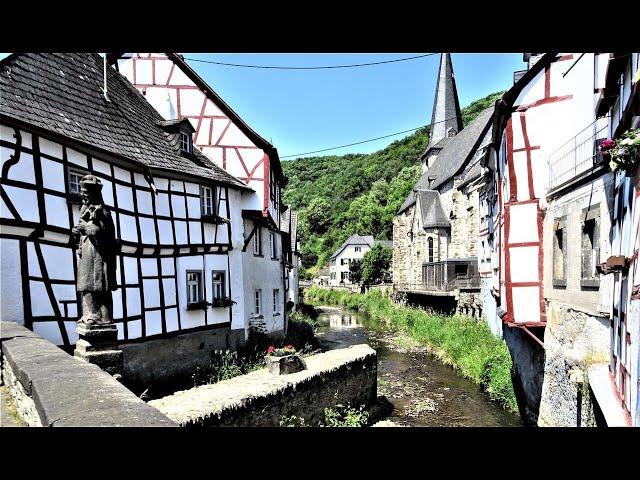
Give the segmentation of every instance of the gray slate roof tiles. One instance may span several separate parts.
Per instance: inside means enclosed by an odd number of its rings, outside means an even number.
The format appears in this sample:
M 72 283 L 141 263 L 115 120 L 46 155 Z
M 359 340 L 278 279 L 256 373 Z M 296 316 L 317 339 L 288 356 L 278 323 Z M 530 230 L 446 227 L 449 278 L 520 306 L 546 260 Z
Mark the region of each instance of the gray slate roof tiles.
M 438 155 L 433 164 L 419 179 L 413 191 L 408 196 L 398 211 L 398 215 L 414 204 L 416 199 L 415 190 L 436 190 L 455 176 L 475 153 L 474 147 L 484 138 L 488 127 L 489 129 L 494 108 L 490 107 L 485 110 L 470 124 L 448 142 Z M 434 177 L 433 181 L 429 182 L 429 177 Z
M 107 89 L 110 102 L 106 101 L 103 95 L 103 60 L 100 55 L 89 53 L 28 53 L 11 55 L 0 62 L 0 113 L 4 116 L 33 125 L 151 168 L 173 171 L 196 176 L 239 188 L 249 189 L 244 183 L 213 164 L 208 158 L 195 148 L 191 157 L 181 155 L 174 135 L 165 132 L 161 127 L 162 117 L 128 81 L 111 67 L 107 68 Z

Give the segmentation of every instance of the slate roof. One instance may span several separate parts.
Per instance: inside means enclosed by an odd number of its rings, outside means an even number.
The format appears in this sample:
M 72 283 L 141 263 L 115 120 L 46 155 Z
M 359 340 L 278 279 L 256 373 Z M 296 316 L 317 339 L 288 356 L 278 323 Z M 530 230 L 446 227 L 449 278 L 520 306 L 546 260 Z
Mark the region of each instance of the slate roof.
M 450 226 L 450 222 L 445 213 L 441 203 L 439 192 L 434 190 L 418 190 L 417 194 L 420 205 L 423 228 L 448 227 Z
M 111 67 L 107 68 L 107 89 L 110 102 L 106 101 L 102 93 L 103 81 L 103 58 L 97 54 L 89 53 L 28 53 L 24 54 L 13 54 L 0 61 L 0 116 L 27 123 L 89 146 L 149 167 L 197 176 L 242 189 L 252 190 L 241 181 L 215 165 L 195 147 L 191 156 L 182 156 L 175 135 L 167 132 L 162 127 L 163 118 L 128 81 Z
M 292 252 L 297 252 L 297 236 L 298 216 L 298 212 L 292 209 L 290 214 L 291 218 L 290 226 L 291 240 L 291 248 Z
M 349 237 L 342 245 L 330 258 L 332 259 L 338 256 L 347 246 L 352 245 L 366 245 L 372 247 L 374 243 L 374 239 L 372 235 L 361 236 L 357 234 L 354 234 Z
M 494 106 L 486 109 L 470 124 L 448 142 L 438 155 L 433 164 L 419 179 L 414 189 L 407 197 L 398 211 L 398 215 L 415 203 L 415 190 L 435 190 L 447 182 L 464 167 L 476 152 L 476 148 L 485 136 L 487 129 L 491 128 L 491 122 Z M 429 177 L 434 177 L 433 183 L 429 181 Z
M 429 148 L 438 143 L 442 139 L 447 137 L 447 131 L 453 127 L 458 134 L 463 128 L 462 119 L 457 92 L 450 53 L 443 53 L 441 56 L 433 107 L 429 136 Z

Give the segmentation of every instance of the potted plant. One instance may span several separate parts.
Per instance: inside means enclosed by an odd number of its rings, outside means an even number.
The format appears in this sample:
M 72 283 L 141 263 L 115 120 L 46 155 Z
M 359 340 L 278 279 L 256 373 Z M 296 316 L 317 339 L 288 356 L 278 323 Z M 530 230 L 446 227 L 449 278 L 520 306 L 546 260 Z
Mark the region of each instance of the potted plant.
M 630 129 L 623 133 L 619 139 L 607 139 L 602 142 L 600 149 L 604 158 L 609 160 L 609 166 L 612 171 L 623 170 L 629 175 L 640 160 L 640 129 Z
M 277 348 L 272 345 L 268 349 L 265 359 L 269 373 L 276 375 L 290 374 L 304 370 L 306 367 L 304 363 L 297 353 L 295 348 L 291 345 L 287 345 L 281 348 Z
M 230 299 L 232 298 L 227 297 L 224 297 L 220 298 L 214 298 L 211 304 L 212 308 L 223 308 L 232 306 L 235 302 Z

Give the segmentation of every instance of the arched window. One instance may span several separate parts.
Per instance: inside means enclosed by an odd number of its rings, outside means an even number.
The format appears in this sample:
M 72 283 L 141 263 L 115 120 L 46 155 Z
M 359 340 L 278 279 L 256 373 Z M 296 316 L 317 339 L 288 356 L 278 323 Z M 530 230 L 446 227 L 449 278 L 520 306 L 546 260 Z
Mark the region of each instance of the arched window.
M 434 250 L 433 241 L 433 237 L 429 237 L 428 240 L 428 262 L 433 262 L 434 256 Z

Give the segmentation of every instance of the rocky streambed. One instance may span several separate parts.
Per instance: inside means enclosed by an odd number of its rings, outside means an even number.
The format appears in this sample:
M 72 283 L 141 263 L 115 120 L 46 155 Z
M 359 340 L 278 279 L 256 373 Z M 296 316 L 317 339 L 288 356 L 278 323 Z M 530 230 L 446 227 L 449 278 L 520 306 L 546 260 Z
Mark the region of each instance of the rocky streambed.
M 318 306 L 320 326 L 317 333 L 323 348 L 329 350 L 359 343 L 369 343 L 378 353 L 378 395 L 386 397 L 394 406 L 393 412 L 377 425 L 386 426 L 521 426 L 520 418 L 489 399 L 488 395 L 477 385 L 461 376 L 451 367 L 443 364 L 427 352 L 425 348 L 409 337 L 392 334 L 365 316 L 339 307 Z

